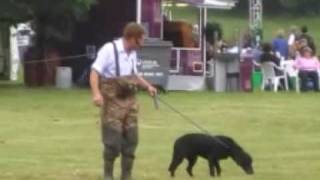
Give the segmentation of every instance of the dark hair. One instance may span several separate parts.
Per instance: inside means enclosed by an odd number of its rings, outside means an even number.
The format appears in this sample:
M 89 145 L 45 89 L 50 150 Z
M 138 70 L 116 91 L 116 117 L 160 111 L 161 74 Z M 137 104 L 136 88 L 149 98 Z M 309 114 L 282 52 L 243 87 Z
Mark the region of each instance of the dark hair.
M 301 30 L 303 34 L 304 33 L 307 33 L 308 31 L 308 27 L 306 26 L 302 26 Z
M 264 43 L 262 46 L 263 53 L 264 52 L 268 52 L 272 51 L 272 45 L 269 43 Z
M 221 25 L 219 23 L 211 22 L 212 23 L 207 23 L 206 27 L 204 31 L 206 38 L 207 42 L 212 43 L 210 44 L 214 44 L 217 41 L 221 40 L 223 36 L 223 31 Z M 217 37 L 215 37 L 215 34 L 217 34 Z

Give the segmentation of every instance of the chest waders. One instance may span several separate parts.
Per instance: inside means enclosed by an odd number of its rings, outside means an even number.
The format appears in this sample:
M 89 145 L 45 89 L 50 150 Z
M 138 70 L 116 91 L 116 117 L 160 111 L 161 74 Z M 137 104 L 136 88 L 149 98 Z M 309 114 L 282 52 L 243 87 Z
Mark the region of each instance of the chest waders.
M 113 172 L 115 159 L 121 155 L 121 165 L 122 171 L 121 176 L 121 180 L 131 180 L 132 170 L 135 156 L 135 152 L 138 142 L 138 105 L 135 97 L 137 86 L 134 71 L 134 64 L 132 60 L 132 71 L 131 76 L 121 76 L 119 58 L 119 54 L 115 43 L 113 41 L 116 69 L 116 77 L 114 78 L 100 79 L 100 87 L 104 102 L 101 113 L 102 135 L 102 139 L 104 146 L 104 180 L 113 180 Z

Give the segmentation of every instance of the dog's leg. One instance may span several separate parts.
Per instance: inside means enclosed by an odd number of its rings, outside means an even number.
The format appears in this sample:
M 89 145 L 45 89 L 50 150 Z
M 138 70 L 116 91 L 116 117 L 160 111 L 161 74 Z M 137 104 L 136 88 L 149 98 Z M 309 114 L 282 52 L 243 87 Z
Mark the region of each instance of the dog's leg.
M 210 176 L 214 177 L 215 175 L 215 168 L 214 161 L 210 158 L 208 158 L 208 162 L 209 166 Z
M 189 175 L 189 176 L 193 177 L 194 176 L 192 170 L 197 160 L 197 157 L 188 157 L 188 161 L 189 163 L 188 164 L 187 171 Z
M 183 157 L 176 154 L 174 154 L 172 161 L 169 168 L 169 171 L 171 175 L 171 177 L 174 177 L 175 176 L 175 172 L 178 166 L 182 163 L 183 159 Z
M 214 165 L 217 171 L 217 176 L 219 176 L 220 178 L 221 174 L 221 168 L 219 162 L 220 161 L 215 160 L 214 163 Z

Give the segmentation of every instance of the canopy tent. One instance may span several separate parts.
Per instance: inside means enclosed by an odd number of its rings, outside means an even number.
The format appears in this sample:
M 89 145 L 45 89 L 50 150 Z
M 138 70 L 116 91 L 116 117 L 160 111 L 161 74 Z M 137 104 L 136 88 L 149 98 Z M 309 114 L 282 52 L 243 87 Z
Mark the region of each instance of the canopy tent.
M 206 51 L 207 48 L 206 37 L 201 34 L 206 27 L 208 18 L 207 14 L 210 9 L 229 10 L 236 6 L 238 0 L 164 0 L 164 3 L 168 3 L 169 10 L 177 10 L 180 8 L 170 8 L 174 4 L 178 7 L 184 7 L 184 5 L 192 6 L 197 8 L 199 13 L 198 21 L 189 23 L 194 27 L 199 27 L 199 33 L 194 37 L 200 37 L 199 41 L 199 47 L 189 46 L 178 46 L 174 45 L 172 49 L 172 54 L 170 74 L 168 84 L 168 90 L 202 90 L 206 88 L 206 80 L 207 76 L 211 76 L 211 71 L 206 71 L 213 66 L 207 64 Z M 180 36 L 172 36 L 176 38 Z M 174 22 L 174 19 L 169 21 Z M 186 19 L 181 21 L 186 22 Z M 165 30 L 169 28 L 164 27 Z
M 216 9 L 231 9 L 235 6 L 238 1 L 236 0 L 178 0 L 178 1 L 186 3 L 199 7 L 209 8 Z

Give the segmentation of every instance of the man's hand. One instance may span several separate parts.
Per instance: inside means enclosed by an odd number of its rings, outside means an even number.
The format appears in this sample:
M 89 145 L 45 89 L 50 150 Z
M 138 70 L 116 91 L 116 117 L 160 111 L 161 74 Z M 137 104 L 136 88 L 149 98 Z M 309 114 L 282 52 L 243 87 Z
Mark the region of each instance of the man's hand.
M 149 94 L 149 95 L 153 97 L 157 95 L 157 89 L 154 87 L 150 85 L 149 85 L 147 89 L 147 90 Z
M 137 75 L 139 76 L 136 76 L 138 84 L 139 85 L 148 91 L 149 95 L 153 97 L 157 95 L 157 89 L 154 87 L 147 81 L 141 76 Z
M 103 98 L 99 89 L 99 74 L 94 70 L 92 70 L 90 74 L 90 84 L 92 92 L 92 101 L 95 106 L 99 107 L 103 106 L 104 102 L 103 103 Z
M 97 93 L 93 95 L 92 100 L 94 105 L 98 107 L 102 107 L 104 103 L 104 101 L 102 95 L 99 93 Z

